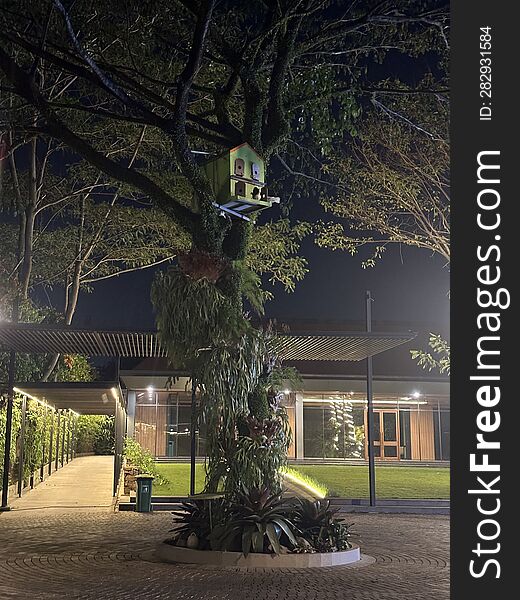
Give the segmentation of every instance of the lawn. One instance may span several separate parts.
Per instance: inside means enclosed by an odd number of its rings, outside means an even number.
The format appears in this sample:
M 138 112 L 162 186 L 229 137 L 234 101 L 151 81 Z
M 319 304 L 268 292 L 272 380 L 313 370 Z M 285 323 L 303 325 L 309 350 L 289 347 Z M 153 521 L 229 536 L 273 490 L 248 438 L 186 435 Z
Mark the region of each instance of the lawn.
M 450 474 L 449 468 L 408 467 L 392 467 L 376 466 L 376 493 L 379 498 L 449 498 Z M 294 469 L 317 481 L 328 488 L 330 497 L 368 498 L 368 468 L 364 466 L 326 465 L 294 465 Z
M 449 468 L 408 467 L 382 467 L 376 466 L 376 475 L 377 495 L 381 498 L 449 498 Z M 329 491 L 329 496 L 354 498 L 363 498 L 368 497 L 368 471 L 366 466 L 334 465 L 293 465 L 293 470 L 298 471 L 326 486 Z M 181 496 L 189 494 L 189 481 L 190 465 L 185 463 L 181 464 L 157 464 L 158 470 L 169 480 L 169 484 L 161 485 L 154 484 L 154 495 L 173 496 Z M 204 480 L 204 467 L 201 463 L 196 465 L 196 492 L 201 492 Z
M 167 479 L 168 483 L 160 485 L 155 482 L 153 484 L 153 495 L 164 496 L 185 496 L 189 494 L 190 468 L 190 464 L 186 463 L 158 463 L 156 466 L 161 475 Z M 205 474 L 203 464 L 196 464 L 196 493 L 201 492 L 203 487 Z

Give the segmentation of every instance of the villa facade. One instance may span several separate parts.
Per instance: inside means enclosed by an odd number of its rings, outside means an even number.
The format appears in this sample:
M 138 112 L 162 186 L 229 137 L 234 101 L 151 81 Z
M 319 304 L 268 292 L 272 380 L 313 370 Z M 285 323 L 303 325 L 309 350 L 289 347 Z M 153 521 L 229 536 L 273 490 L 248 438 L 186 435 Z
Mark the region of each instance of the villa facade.
M 408 345 L 382 354 L 374 359 L 373 403 L 374 407 L 374 440 L 376 460 L 390 463 L 411 461 L 429 463 L 450 460 L 450 408 L 448 379 L 419 369 L 410 358 Z M 302 377 L 301 390 L 285 390 L 283 403 L 288 413 L 292 436 L 289 458 L 294 461 L 335 461 L 363 462 L 368 458 L 367 435 L 367 411 L 365 361 L 360 362 L 294 363 Z M 178 377 L 173 386 L 167 385 L 170 376 L 164 359 L 146 359 L 133 368 L 121 371 L 121 377 L 127 388 L 128 433 L 159 459 L 184 459 L 190 456 L 191 394 L 188 377 Z M 202 425 L 196 435 L 196 451 L 198 458 L 205 455 L 205 431 Z

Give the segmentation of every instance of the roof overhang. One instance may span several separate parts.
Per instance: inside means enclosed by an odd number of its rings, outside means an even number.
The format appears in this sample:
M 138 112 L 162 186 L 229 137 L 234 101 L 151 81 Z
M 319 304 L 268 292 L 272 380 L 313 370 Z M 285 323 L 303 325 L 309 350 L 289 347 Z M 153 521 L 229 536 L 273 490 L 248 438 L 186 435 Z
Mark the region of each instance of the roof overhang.
M 70 409 L 80 414 L 95 414 L 114 415 L 116 411 L 116 406 L 118 402 L 123 409 L 125 405 L 119 382 L 38 382 L 36 383 L 20 383 L 16 385 L 15 391 L 56 409 Z
M 13 350 L 17 352 L 31 354 L 46 353 L 79 354 L 94 357 L 108 357 L 159 358 L 168 356 L 161 345 L 156 332 L 133 330 L 98 330 L 36 324 L 19 324 L 1 323 L 0 328 L 0 350 L 4 351 Z M 415 338 L 416 332 L 327 332 L 300 332 L 296 334 L 282 334 L 285 359 L 292 361 L 359 361 L 399 346 Z

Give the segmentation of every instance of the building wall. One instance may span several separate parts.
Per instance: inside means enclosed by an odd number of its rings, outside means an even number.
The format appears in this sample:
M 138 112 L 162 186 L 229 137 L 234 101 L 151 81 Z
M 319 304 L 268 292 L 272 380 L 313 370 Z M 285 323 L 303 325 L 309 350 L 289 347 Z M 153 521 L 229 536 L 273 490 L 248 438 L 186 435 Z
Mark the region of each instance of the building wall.
M 359 382 L 320 382 L 304 380 L 304 391 L 287 394 L 285 402 L 292 434 L 289 459 L 328 460 L 366 460 L 368 451 L 366 441 L 366 397 Z M 425 393 L 415 392 L 416 396 L 403 394 L 403 390 L 413 390 L 416 385 L 392 381 L 390 386 L 379 381 L 374 398 L 374 411 L 380 424 L 376 435 L 378 460 L 404 461 L 408 460 L 421 461 L 449 460 L 449 399 L 446 386 L 436 385 Z M 174 459 L 188 457 L 190 449 L 190 394 L 182 390 L 144 390 L 131 390 L 135 394 L 134 437 L 141 445 L 156 456 Z M 205 438 L 203 425 L 196 435 L 198 456 L 204 456 Z M 340 389 L 348 384 L 353 388 L 348 392 Z M 334 383 L 337 390 L 330 391 Z M 322 391 L 317 387 L 322 383 Z

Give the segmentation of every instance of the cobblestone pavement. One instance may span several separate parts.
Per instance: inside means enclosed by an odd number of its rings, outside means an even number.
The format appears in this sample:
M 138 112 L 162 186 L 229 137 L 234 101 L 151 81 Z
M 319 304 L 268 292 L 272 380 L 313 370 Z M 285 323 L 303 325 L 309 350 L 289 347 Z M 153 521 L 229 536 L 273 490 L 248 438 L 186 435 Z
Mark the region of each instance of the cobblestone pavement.
M 0 515 L 0 599 L 60 599 L 109 600 L 132 599 L 158 600 L 165 599 L 300 600 L 328 599 L 371 600 L 448 599 L 448 518 L 440 516 L 357 514 L 348 516 L 358 534 L 356 540 L 364 553 L 375 558 L 377 562 L 363 567 L 337 567 L 303 570 L 257 570 L 202 568 L 193 566 L 164 564 L 154 560 L 153 549 L 166 536 L 171 524 L 171 515 L 167 513 L 142 514 L 60 508 L 56 509 L 15 510 Z

